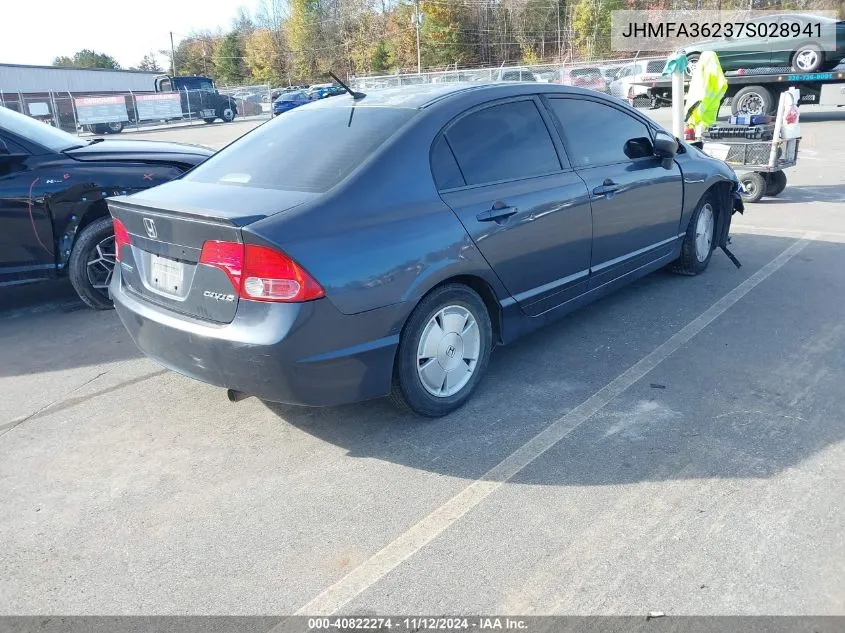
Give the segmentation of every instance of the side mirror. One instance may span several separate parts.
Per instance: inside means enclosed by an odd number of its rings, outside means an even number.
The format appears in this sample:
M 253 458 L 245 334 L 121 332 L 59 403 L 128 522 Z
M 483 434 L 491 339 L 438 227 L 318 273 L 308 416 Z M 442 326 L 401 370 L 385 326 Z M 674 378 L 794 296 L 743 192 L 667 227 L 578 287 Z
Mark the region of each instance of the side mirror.
M 654 139 L 654 155 L 662 160 L 662 166 L 666 169 L 671 169 L 673 164 L 673 158 L 677 153 L 679 145 L 677 139 L 665 132 L 656 132 Z
M 677 140 L 672 136 L 665 132 L 656 132 L 653 143 L 654 147 L 654 155 L 661 158 L 673 158 L 677 153 L 679 145 Z

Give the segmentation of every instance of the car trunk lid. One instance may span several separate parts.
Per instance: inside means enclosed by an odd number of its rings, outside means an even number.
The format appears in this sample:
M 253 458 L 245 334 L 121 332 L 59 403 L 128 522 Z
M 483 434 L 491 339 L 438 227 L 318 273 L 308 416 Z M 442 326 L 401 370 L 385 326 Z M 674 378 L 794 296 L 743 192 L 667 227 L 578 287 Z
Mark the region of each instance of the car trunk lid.
M 113 217 L 121 223 L 128 234 L 129 245 L 121 247 L 120 272 L 124 289 L 145 300 L 182 314 L 218 323 L 230 323 L 234 318 L 239 300 L 237 282 L 224 267 L 200 262 L 205 242 L 243 242 L 241 227 L 252 222 L 299 205 L 312 195 L 298 192 L 274 191 L 256 195 L 256 189 L 250 190 L 250 209 L 244 209 L 242 196 L 237 202 L 231 191 L 240 188 L 181 182 L 165 184 L 157 189 L 169 188 L 170 192 L 164 196 L 152 189 L 132 196 L 123 196 L 109 199 L 108 204 Z

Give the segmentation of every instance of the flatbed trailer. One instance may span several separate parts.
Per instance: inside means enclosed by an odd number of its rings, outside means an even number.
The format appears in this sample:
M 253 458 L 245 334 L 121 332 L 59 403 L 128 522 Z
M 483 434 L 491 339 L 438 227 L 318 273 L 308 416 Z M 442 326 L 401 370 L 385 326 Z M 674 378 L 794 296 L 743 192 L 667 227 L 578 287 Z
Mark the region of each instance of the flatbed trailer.
M 730 100 L 732 114 L 764 114 L 775 115 L 780 95 L 791 87 L 799 88 L 801 95 L 799 104 L 805 104 L 845 106 L 845 71 L 837 70 L 807 74 L 796 73 L 787 68 L 781 69 L 758 69 L 726 73 L 728 88 L 723 100 Z M 642 83 L 648 87 L 647 93 L 652 102 L 661 105 L 670 105 L 672 100 L 671 77 L 668 76 Z

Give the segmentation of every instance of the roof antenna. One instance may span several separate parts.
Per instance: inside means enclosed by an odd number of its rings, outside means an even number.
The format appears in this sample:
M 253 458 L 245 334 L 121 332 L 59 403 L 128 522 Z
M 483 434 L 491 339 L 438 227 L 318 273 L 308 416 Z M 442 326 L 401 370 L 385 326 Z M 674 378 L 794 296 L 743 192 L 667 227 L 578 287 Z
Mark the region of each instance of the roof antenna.
M 353 99 L 357 100 L 365 97 L 367 95 L 365 93 L 354 91 L 350 89 L 347 85 L 336 76 L 333 72 L 329 71 L 329 75 L 347 92 L 351 95 Z

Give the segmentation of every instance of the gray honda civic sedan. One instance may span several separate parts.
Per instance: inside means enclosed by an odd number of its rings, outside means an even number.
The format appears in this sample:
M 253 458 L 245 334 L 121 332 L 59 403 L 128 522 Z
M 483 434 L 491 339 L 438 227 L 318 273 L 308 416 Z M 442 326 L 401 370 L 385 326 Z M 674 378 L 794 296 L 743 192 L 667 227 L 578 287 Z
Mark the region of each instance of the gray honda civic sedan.
M 397 404 L 423 416 L 443 416 L 465 403 L 482 378 L 492 349 L 667 264 L 688 276 L 704 272 L 715 248 L 726 245 L 733 211 L 741 210 L 736 176 L 725 164 L 678 140 L 625 104 L 592 91 L 549 84 L 499 83 L 491 85 L 436 85 L 391 89 L 326 99 L 291 110 L 242 137 L 181 178 L 137 194 L 110 199 L 119 263 L 110 287 L 118 314 L 140 350 L 160 363 L 190 377 L 229 389 L 232 399 L 247 395 L 290 404 L 331 405 L 388 396 Z

